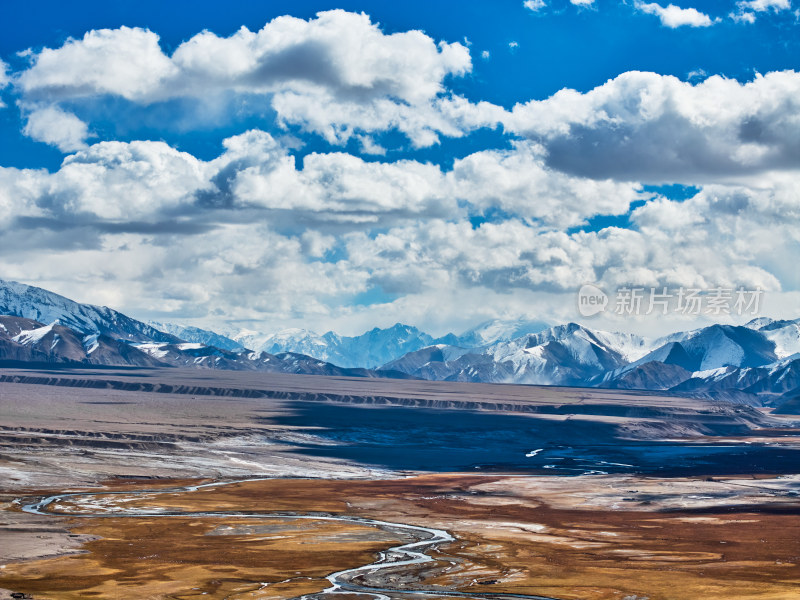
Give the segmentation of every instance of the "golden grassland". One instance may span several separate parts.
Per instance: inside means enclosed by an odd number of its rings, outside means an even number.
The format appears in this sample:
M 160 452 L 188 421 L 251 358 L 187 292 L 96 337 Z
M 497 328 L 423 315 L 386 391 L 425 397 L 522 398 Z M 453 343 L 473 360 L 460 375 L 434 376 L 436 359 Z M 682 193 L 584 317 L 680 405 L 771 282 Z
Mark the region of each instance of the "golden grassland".
M 35 598 L 74 600 L 86 598 L 118 599 L 181 598 L 284 598 L 321 590 L 329 585 L 324 576 L 337 570 L 370 562 L 375 552 L 393 545 L 391 537 L 374 533 L 374 528 L 328 521 L 278 521 L 270 519 L 205 519 L 177 518 L 101 518 L 78 524 L 74 531 L 101 537 L 85 545 L 86 554 L 8 565 L 0 578 L 0 586 L 29 593 Z
M 464 591 L 544 595 L 567 600 L 620 600 L 634 597 L 655 600 L 797 600 L 800 596 L 800 506 L 782 504 L 763 510 L 734 505 L 700 510 L 653 507 L 620 507 L 613 503 L 592 505 L 574 498 L 575 478 L 563 484 L 520 486 L 514 477 L 449 474 L 380 481 L 277 479 L 155 495 L 99 497 L 103 501 L 124 503 L 125 508 L 159 508 L 184 511 L 313 512 L 360 516 L 448 529 L 458 540 L 431 552 L 437 563 L 417 567 L 415 586 L 443 586 Z M 364 525 L 343 522 L 229 517 L 110 517 L 83 519 L 64 516 L 52 518 L 67 522 L 73 532 L 99 537 L 84 544 L 85 554 L 6 565 L 0 573 L 0 587 L 32 593 L 35 599 L 120 598 L 288 598 L 326 588 L 325 574 L 371 562 L 377 553 L 399 543 L 398 535 Z M 88 511 L 81 498 L 62 503 L 61 511 Z M 603 478 L 594 480 L 599 489 L 610 483 Z

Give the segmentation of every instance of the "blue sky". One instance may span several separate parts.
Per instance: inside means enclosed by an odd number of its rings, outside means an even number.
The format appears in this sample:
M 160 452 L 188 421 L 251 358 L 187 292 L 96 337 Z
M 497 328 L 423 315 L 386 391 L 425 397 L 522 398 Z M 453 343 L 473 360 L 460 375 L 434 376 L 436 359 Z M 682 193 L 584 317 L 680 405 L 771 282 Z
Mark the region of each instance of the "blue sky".
M 234 33 L 243 25 L 256 32 L 270 19 L 287 13 L 308 20 L 320 11 L 337 8 L 366 13 L 388 33 L 420 29 L 436 40 L 469 41 L 474 64 L 471 75 L 451 81 L 451 87 L 474 101 L 484 100 L 509 108 L 518 102 L 545 98 L 566 87 L 586 92 L 625 71 L 640 70 L 673 75 L 683 80 L 716 74 L 746 82 L 756 73 L 798 68 L 800 45 L 795 16 L 789 12 L 766 11 L 754 24 L 743 24 L 726 17 L 733 11 L 732 3 L 718 1 L 692 2 L 693 7 L 723 21 L 711 27 L 664 27 L 657 18 L 637 11 L 631 2 L 597 0 L 591 7 L 574 6 L 567 0 L 549 2 L 547 7 L 534 13 L 517 0 L 504 2 L 408 2 L 403 4 L 372 2 L 303 2 L 233 3 L 222 9 L 216 2 L 85 2 L 81 11 L 57 1 L 34 5 L 11 4 L 4 9 L 7 17 L 0 24 L 0 54 L 9 64 L 26 64 L 16 53 L 27 48 L 57 47 L 70 37 L 80 38 L 87 30 L 125 26 L 149 28 L 158 34 L 166 53 L 201 30 L 208 29 L 223 37 Z M 0 148 L 0 165 L 57 168 L 63 155 L 28 141 L 20 133 L 19 123 L 9 111 L 1 122 L 3 140 L 14 140 Z M 211 158 L 219 150 L 221 136 L 241 130 L 240 123 L 216 132 L 124 130 L 118 139 L 136 139 L 137 134 L 162 136 L 179 147 Z M 456 149 L 423 158 L 446 161 Z M 488 60 L 480 59 L 483 51 L 491 53 Z
M 0 28 L 0 138 L 0 204 L 6 212 L 1 243 L 7 278 L 37 284 L 85 301 L 111 305 L 138 316 L 231 330 L 240 327 L 270 331 L 289 325 L 350 333 L 403 320 L 441 334 L 491 318 L 529 317 L 554 323 L 578 318 L 574 296 L 582 283 L 593 282 L 612 292 L 622 286 L 766 289 L 763 313 L 784 318 L 800 314 L 800 281 L 792 259 L 798 257 L 800 98 L 798 11 L 790 0 L 688 1 L 676 5 L 637 1 L 531 0 L 491 3 L 168 2 L 38 3 L 33 7 L 6 5 Z M 608 314 L 594 325 L 646 331 L 687 326 L 685 316 L 669 320 L 626 319 Z

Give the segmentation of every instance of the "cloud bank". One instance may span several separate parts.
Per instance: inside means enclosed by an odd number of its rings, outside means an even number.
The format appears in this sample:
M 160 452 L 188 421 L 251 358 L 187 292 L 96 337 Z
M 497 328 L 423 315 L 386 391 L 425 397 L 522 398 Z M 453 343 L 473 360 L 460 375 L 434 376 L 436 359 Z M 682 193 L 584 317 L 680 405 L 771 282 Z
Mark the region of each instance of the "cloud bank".
M 548 165 L 558 170 L 589 177 L 609 177 L 657 183 L 707 183 L 711 181 L 749 177 L 774 171 L 797 170 L 800 159 L 800 75 L 793 71 L 768 73 L 744 84 L 714 75 L 696 84 L 653 73 L 627 72 L 586 93 L 564 90 L 543 101 L 533 101 L 515 106 L 505 125 L 512 131 L 540 142 L 546 150 Z
M 404 320 L 442 332 L 486 318 L 527 314 L 555 322 L 575 319 L 574 291 L 588 281 L 610 290 L 620 285 L 761 288 L 788 305 L 799 297 L 800 278 L 787 256 L 800 256 L 800 73 L 777 70 L 742 81 L 715 76 L 687 81 L 657 73 L 628 71 L 584 92 L 566 89 L 508 107 L 456 93 L 457 82 L 472 75 L 469 43 L 437 41 L 419 30 L 386 34 L 369 16 L 336 10 L 308 20 L 278 16 L 256 32 L 243 28 L 227 37 L 201 31 L 166 53 L 156 32 L 130 27 L 93 31 L 55 47 L 30 52 L 30 64 L 13 72 L 0 63 L 0 89 L 18 105 L 23 135 L 61 150 L 62 164 L 50 170 L 0 167 L 0 247 L 5 263 L 4 277 L 37 283 L 85 301 L 108 304 L 140 316 L 217 327 L 223 322 L 265 329 L 288 325 L 351 332 Z M 260 119 L 218 139 L 219 151 L 203 157 L 159 139 L 107 140 L 110 110 L 156 119 L 162 107 L 181 108 L 181 126 L 195 132 L 242 113 Z M 655 15 L 668 27 L 709 26 L 712 18 L 693 9 L 638 3 L 638 10 Z M 481 147 L 445 152 L 446 160 L 414 150 L 489 129 L 495 137 Z M 785 10 L 782 0 L 739 2 L 741 14 Z M 653 185 L 692 185 L 681 198 Z M 321 139 L 333 145 L 298 151 L 298 145 Z M 542 10 L 545 2 L 527 1 L 527 10 Z
M 385 35 L 366 15 L 336 10 L 319 13 L 316 19 L 305 20 L 287 16 L 275 18 L 256 33 L 244 27 L 227 38 L 205 30 L 179 45 L 170 57 L 161 50 L 158 34 L 145 29 L 125 27 L 88 31 L 82 39 L 68 39 L 60 48 L 46 48 L 31 54 L 31 66 L 19 75 L 17 83 L 23 105 L 77 105 L 99 97 L 120 98 L 133 104 L 147 106 L 179 99 L 225 107 L 247 100 L 258 108 L 275 110 L 279 122 L 321 135 L 331 143 L 346 143 L 356 132 L 401 131 L 416 146 L 429 146 L 437 141 L 439 135 L 461 135 L 461 130 L 441 114 L 438 104 L 447 99 L 446 78 L 463 76 L 472 69 L 469 51 L 462 43 L 437 42 L 418 30 Z

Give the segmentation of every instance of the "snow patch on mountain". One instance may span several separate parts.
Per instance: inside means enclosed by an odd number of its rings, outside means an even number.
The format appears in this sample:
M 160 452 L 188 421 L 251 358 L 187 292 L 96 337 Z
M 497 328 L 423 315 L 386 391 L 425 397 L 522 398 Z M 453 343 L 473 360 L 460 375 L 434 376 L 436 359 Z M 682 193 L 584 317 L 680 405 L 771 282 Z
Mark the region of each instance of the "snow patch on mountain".
M 11 339 L 16 342 L 23 345 L 27 345 L 39 343 L 42 339 L 52 332 L 55 323 L 50 323 L 52 324 L 31 330 L 24 331 Z
M 165 343 L 134 343 L 133 346 L 151 356 L 158 359 L 162 359 L 168 355 L 168 351 L 164 349 L 169 344 Z
M 775 354 L 780 358 L 784 358 L 800 354 L 800 324 L 796 321 L 790 321 L 783 327 L 772 329 L 760 330 L 766 337 L 775 344 Z
M 86 350 L 87 354 L 91 354 L 97 350 L 99 346 L 99 334 L 94 334 L 83 337 L 83 341 L 83 345 Z

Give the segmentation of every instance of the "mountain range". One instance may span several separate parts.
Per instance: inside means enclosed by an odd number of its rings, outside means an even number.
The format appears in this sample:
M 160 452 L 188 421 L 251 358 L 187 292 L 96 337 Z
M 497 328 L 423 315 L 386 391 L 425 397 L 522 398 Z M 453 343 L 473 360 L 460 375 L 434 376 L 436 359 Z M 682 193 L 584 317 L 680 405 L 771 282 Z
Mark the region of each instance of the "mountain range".
M 267 353 L 246 350 L 236 343 L 212 332 L 199 329 L 176 326 L 155 327 L 108 308 L 78 303 L 42 288 L 0 280 L 0 365 L 17 366 L 26 364 L 72 366 L 182 367 L 363 377 L 384 377 L 405 378 L 407 374 L 385 370 L 377 371 L 360 368 L 345 368 L 305 355 L 291 352 Z M 176 335 L 172 331 L 188 337 L 203 337 L 209 343 L 195 342 Z
M 574 323 L 553 327 L 538 333 L 473 349 L 439 345 L 424 348 L 388 363 L 385 368 L 401 371 L 420 378 L 443 380 L 599 387 L 667 391 L 777 407 L 800 395 L 800 319 L 795 321 L 760 320 L 743 326 L 715 325 L 654 339 L 648 339 L 629 334 L 596 331 Z
M 331 331 L 321 335 L 303 329 L 289 329 L 270 334 L 247 331 L 221 333 L 168 323 L 144 323 L 109 308 L 78 303 L 41 288 L 0 280 L 0 361 L 18 363 L 206 368 L 369 377 L 408 377 L 439 380 L 656 390 L 775 407 L 777 412 L 800 413 L 800 319 L 777 321 L 761 317 L 743 326 L 715 325 L 652 339 L 629 334 L 599 331 L 574 323 L 550 327 L 533 320 L 489 321 L 460 334 L 435 338 L 414 327 L 398 323 L 386 329 L 375 328 L 358 336 L 343 336 Z

